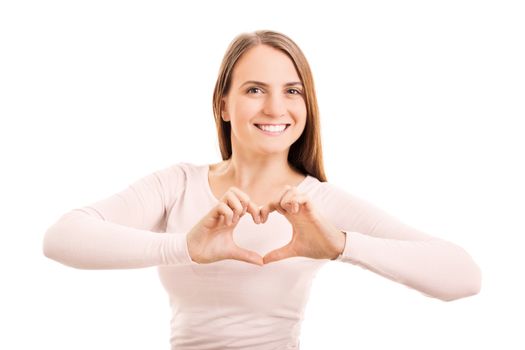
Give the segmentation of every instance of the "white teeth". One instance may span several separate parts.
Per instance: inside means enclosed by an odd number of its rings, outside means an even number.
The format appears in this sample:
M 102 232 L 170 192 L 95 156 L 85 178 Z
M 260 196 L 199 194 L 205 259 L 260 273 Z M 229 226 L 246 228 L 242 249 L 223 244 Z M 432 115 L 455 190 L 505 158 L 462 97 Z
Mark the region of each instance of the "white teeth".
M 276 132 L 281 132 L 285 129 L 287 125 L 283 124 L 281 125 L 255 125 L 260 129 L 265 131 Z

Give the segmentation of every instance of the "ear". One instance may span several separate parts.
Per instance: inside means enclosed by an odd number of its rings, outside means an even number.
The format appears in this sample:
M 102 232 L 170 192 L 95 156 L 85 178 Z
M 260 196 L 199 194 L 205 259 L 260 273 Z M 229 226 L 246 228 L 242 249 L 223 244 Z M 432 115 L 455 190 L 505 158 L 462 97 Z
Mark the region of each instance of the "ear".
M 229 121 L 229 115 L 227 111 L 226 98 L 227 97 L 223 97 L 221 100 L 221 118 L 225 121 Z

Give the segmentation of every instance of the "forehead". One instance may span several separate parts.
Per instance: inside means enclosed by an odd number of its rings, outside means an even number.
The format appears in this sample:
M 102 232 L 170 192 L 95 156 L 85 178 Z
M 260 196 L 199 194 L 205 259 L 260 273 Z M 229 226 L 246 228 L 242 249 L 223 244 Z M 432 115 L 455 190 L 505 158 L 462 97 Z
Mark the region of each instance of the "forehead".
M 241 84 L 247 80 L 254 80 L 271 83 L 285 83 L 291 81 L 300 81 L 299 76 L 291 59 L 282 51 L 266 45 L 257 45 L 244 53 L 236 63 L 233 70 L 232 81 L 236 84 Z

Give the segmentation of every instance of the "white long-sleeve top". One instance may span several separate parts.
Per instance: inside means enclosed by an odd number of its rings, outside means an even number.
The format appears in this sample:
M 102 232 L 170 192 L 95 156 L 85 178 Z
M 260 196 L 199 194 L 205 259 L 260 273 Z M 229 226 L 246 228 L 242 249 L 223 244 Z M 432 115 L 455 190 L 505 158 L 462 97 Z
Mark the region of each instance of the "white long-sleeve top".
M 188 251 L 186 236 L 193 226 L 219 202 L 211 190 L 208 179 L 209 166 L 180 162 L 145 176 L 121 191 L 90 205 L 74 209 L 64 215 L 45 232 L 44 251 L 46 256 L 69 266 L 85 269 L 108 269 L 157 267 L 161 282 L 169 296 L 172 312 L 170 341 L 172 350 L 246 349 L 257 350 L 284 349 L 299 349 L 300 328 L 312 281 L 318 270 L 329 260 L 295 257 L 260 266 L 234 260 L 224 260 L 209 264 L 199 264 L 192 261 Z M 481 285 L 481 270 L 468 253 L 458 245 L 420 231 L 404 223 L 368 202 L 336 186 L 308 175 L 296 188 L 301 192 L 306 193 L 325 217 L 346 234 L 346 243 L 343 253 L 335 260 L 360 266 L 431 297 L 448 301 L 473 295 L 479 292 Z M 272 212 L 265 224 L 255 224 L 250 215 L 243 215 L 233 232 L 235 243 L 262 255 L 287 244 L 292 236 L 292 225 L 277 212 Z

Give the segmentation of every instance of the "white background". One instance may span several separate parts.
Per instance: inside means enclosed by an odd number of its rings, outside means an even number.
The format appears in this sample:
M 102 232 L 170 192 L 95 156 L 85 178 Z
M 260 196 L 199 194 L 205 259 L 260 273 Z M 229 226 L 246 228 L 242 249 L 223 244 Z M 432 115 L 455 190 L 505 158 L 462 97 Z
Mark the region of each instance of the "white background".
M 524 208 L 524 128 L 519 124 L 525 116 L 524 12 L 517 1 L 416 1 L 302 2 L 195 1 L 188 5 L 173 1 L 3 1 L 0 6 L 0 53 L 1 250 L 0 349 L 168 349 L 170 309 L 155 268 L 99 271 L 70 268 L 42 256 L 43 232 L 65 212 L 98 200 L 123 189 L 141 177 L 176 162 L 213 163 L 221 160 L 210 102 L 221 59 L 230 41 L 239 33 L 261 29 L 279 30 L 292 38 L 304 50 L 313 71 L 320 106 L 324 157 L 328 180 L 362 197 L 420 229 L 463 246 L 483 269 L 482 293 L 448 303 L 428 297 L 357 266 L 340 262 L 328 262 L 315 279 L 302 328 L 301 349 L 524 349 L 525 341 L 517 333 L 523 329 Z

